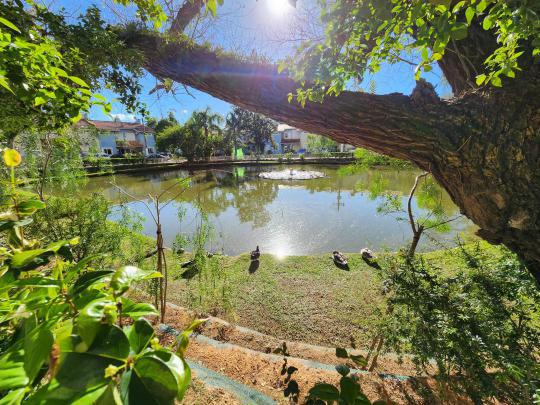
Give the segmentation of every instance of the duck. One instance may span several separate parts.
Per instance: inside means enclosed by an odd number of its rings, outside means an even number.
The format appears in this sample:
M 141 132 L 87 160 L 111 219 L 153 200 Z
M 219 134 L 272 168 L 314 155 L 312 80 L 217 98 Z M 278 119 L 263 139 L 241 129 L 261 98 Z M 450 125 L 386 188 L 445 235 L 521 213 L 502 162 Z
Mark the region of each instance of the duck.
M 360 252 L 361 255 L 364 260 L 369 260 L 374 258 L 374 252 L 367 248 L 362 248 Z
M 260 257 L 260 252 L 258 244 L 256 248 L 254 251 L 251 251 L 250 256 L 252 261 L 258 260 Z
M 181 264 L 181 268 L 187 268 L 191 266 L 195 263 L 195 260 L 190 260 Z
M 333 251 L 332 256 L 332 258 L 336 264 L 342 266 L 346 266 L 348 262 L 347 263 L 347 259 L 345 255 L 338 251 Z

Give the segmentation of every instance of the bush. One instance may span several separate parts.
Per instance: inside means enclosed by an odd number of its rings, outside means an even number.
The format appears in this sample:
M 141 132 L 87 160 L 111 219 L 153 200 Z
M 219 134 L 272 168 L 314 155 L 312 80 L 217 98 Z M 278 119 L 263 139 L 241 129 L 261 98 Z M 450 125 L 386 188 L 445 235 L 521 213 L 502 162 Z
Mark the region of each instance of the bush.
M 384 283 L 390 294 L 388 305 L 389 316 L 383 332 L 389 347 L 399 353 L 411 353 L 418 367 L 426 372 L 432 360 L 437 364 L 440 378 L 454 388 L 468 394 L 475 403 L 481 403 L 485 398 L 493 397 L 512 403 L 531 403 L 540 378 L 538 359 L 540 346 L 540 292 L 529 272 L 511 253 L 503 251 L 500 258 L 489 257 L 479 249 L 466 248 L 462 246 L 459 251 L 461 270 L 453 276 L 442 276 L 441 271 L 422 259 L 409 260 L 400 258 L 390 260 L 385 270 L 387 279 Z
M 35 220 L 29 227 L 30 235 L 47 243 L 62 239 L 67 240 L 79 236 L 79 243 L 73 249 L 75 259 L 80 260 L 91 255 L 102 254 L 115 258 L 137 261 L 134 257 L 127 257 L 127 253 L 122 247 L 123 242 L 132 235 L 132 230 L 138 230 L 140 225 L 137 219 L 126 210 L 122 210 L 120 223 L 114 223 L 108 220 L 112 210 L 110 204 L 104 196 L 96 193 L 87 197 L 75 198 L 52 197 L 47 200 L 46 208 L 36 213 Z M 139 253 L 143 254 L 144 250 L 139 249 Z
M 77 246 L 77 239 L 55 241 L 44 245 L 26 238 L 25 226 L 32 221 L 34 214 L 46 206 L 35 194 L 19 191 L 15 186 L 14 169 L 20 162 L 20 155 L 10 149 L 4 155 L 4 160 L 11 170 L 11 183 L 8 202 L 1 207 L 0 229 L 5 241 L 0 248 L 0 358 L 0 397 L 2 403 L 18 404 L 22 402 L 41 403 L 148 403 L 174 404 L 176 400 L 181 401 L 190 383 L 191 373 L 184 358 L 189 336 L 202 321 L 196 321 L 178 337 L 176 353 L 161 346 L 150 323 L 142 317 L 156 315 L 156 309 L 150 304 L 134 302 L 126 296 L 132 284 L 162 276 L 158 273 L 129 266 L 115 270 L 90 268 L 87 257 L 77 262 L 73 257 L 72 248 Z

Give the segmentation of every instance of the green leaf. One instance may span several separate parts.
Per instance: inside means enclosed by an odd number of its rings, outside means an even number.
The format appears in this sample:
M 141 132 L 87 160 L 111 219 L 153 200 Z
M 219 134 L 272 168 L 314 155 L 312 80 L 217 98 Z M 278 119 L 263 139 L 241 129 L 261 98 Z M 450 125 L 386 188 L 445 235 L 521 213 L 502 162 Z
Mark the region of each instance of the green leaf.
M 216 0 L 207 0 L 206 3 L 206 9 L 210 11 L 211 14 L 215 17 L 217 14 L 217 5 Z
M 17 405 L 21 404 L 26 394 L 27 393 L 26 388 L 19 388 L 21 389 L 12 390 L 6 395 L 0 399 L 0 405 Z
M 82 340 L 81 344 L 77 347 L 76 351 L 86 351 L 92 344 L 95 338 L 100 330 L 102 325 L 116 322 L 117 312 L 116 304 L 112 301 L 104 299 L 106 300 L 96 300 L 91 302 L 81 310 L 76 322 L 78 335 L 80 336 Z
M 335 368 L 338 373 L 344 377 L 348 375 L 350 372 L 350 368 L 347 366 L 343 364 L 339 364 L 341 365 L 337 365 Z
M 349 356 L 352 361 L 359 366 L 363 367 L 367 366 L 367 361 L 365 357 L 361 355 L 352 355 L 352 354 Z
M 166 363 L 162 360 L 158 358 L 149 356 L 144 356 L 136 360 L 129 384 L 129 396 L 131 399 L 136 398 L 136 403 L 148 403 L 171 404 L 176 397 L 179 389 L 177 379 Z
M 69 76 L 68 78 L 72 81 L 80 86 L 85 88 L 89 88 L 88 84 L 83 80 L 78 77 L 74 76 Z
M 60 281 L 51 278 L 45 277 L 30 277 L 28 278 L 22 278 L 17 280 L 13 285 L 20 287 L 24 286 L 28 286 L 46 288 L 60 288 Z
M 421 56 L 424 61 L 428 61 L 429 59 L 429 54 L 428 49 L 427 47 L 423 47 L 421 52 Z
M 482 26 L 484 30 L 488 30 L 492 27 L 492 23 L 493 23 L 492 19 L 490 15 L 489 15 L 485 17 L 482 23 Z
M 485 81 L 487 77 L 485 74 L 481 74 L 477 76 L 476 77 L 476 83 L 478 86 L 482 85 Z
M 502 87 L 502 82 L 500 78 L 501 77 L 495 76 L 494 75 L 491 79 L 492 86 L 493 85 L 497 87 Z
M 17 208 L 20 214 L 21 213 L 22 213 L 26 215 L 30 215 L 34 213 L 38 210 L 43 209 L 46 207 L 45 203 L 37 199 L 31 199 L 29 200 L 23 201 L 18 204 Z
M 99 271 L 91 271 L 84 274 L 80 276 L 70 289 L 70 295 L 77 295 L 82 291 L 87 289 L 97 282 L 108 276 L 113 274 L 115 272 L 111 270 L 103 270 Z
M 126 298 L 122 298 L 122 315 L 131 317 L 132 319 L 136 320 L 142 316 L 146 316 L 157 315 L 157 311 L 153 305 L 148 303 L 136 303 L 131 300 Z
M 112 277 L 111 282 L 111 286 L 118 294 L 122 294 L 127 291 L 130 287 L 131 283 L 148 279 L 162 277 L 162 276 L 159 272 L 146 271 L 133 266 L 126 266 L 117 270 Z
M 4 18 L 0 17 L 0 23 L 1 23 L 11 29 L 19 33 L 21 33 L 17 26 L 16 26 L 8 20 Z
M 93 402 L 93 404 L 98 405 L 122 405 L 122 402 L 119 391 L 114 383 L 110 383 L 106 388 L 105 392 L 99 397 L 97 401 Z
M 469 25 L 470 25 L 473 18 L 474 18 L 475 12 L 473 8 L 469 6 L 466 10 L 465 13 L 468 26 Z
M 461 40 L 466 38 L 468 34 L 468 28 L 467 24 L 463 23 L 456 23 L 456 25 L 451 28 L 451 33 L 450 31 L 451 37 L 455 40 Z
M 342 348 L 336 348 L 335 353 L 336 357 L 341 358 L 347 358 L 349 357 L 346 349 Z
M 340 381 L 340 389 L 341 393 L 340 396 L 343 401 L 344 399 L 346 404 L 357 404 L 357 398 L 360 394 L 360 387 L 352 378 L 348 377 L 342 377 Z
M 201 319 L 193 321 L 190 326 L 186 329 L 177 337 L 177 341 L 178 345 L 176 352 L 181 358 L 184 358 L 187 348 L 189 344 L 189 337 L 194 330 L 208 320 L 208 318 L 204 319 Z
M 337 401 L 340 395 L 338 389 L 334 386 L 330 384 L 324 383 L 319 383 L 309 390 L 309 397 L 319 399 L 325 401 Z
M 476 8 L 478 13 L 482 13 L 487 7 L 488 5 L 488 1 L 484 0 L 482 0 L 477 4 Z
M 126 333 L 128 337 L 129 343 L 132 351 L 137 354 L 144 350 L 148 345 L 151 340 L 154 336 L 154 330 L 151 324 L 147 320 L 143 319 L 138 319 L 134 324 L 126 328 Z
M 105 377 L 105 369 L 112 363 L 121 364 L 107 358 L 85 353 L 68 352 L 61 356 L 59 369 L 56 376 L 57 381 L 60 386 L 74 391 L 75 394 L 67 393 L 68 396 L 72 395 L 71 398 L 76 394 L 92 388 L 102 387 L 109 382 Z
M 36 377 L 39 371 L 43 365 L 49 358 L 52 346 L 54 342 L 54 338 L 50 330 L 46 326 L 34 330 L 25 336 L 24 343 L 24 367 L 27 375 L 30 381 L 33 381 Z
M 100 329 L 91 346 L 86 353 L 115 360 L 124 361 L 128 358 L 130 350 L 130 342 L 122 329 L 115 325 L 108 326 L 105 326 Z
M 34 99 L 34 106 L 37 106 L 35 107 L 45 104 L 47 101 L 48 100 L 44 98 L 40 96 L 39 96 Z
M 185 361 L 169 351 L 163 350 L 159 350 L 152 353 L 152 355 L 157 357 L 164 361 L 175 376 L 177 381 L 178 387 L 177 398 L 180 402 L 182 400 L 189 386 L 191 379 L 191 372 L 189 367 Z
M 28 385 L 30 381 L 25 371 L 24 364 L 24 354 L 22 350 L 15 352 L 10 352 L 0 357 L 0 392 L 15 388 L 24 387 Z

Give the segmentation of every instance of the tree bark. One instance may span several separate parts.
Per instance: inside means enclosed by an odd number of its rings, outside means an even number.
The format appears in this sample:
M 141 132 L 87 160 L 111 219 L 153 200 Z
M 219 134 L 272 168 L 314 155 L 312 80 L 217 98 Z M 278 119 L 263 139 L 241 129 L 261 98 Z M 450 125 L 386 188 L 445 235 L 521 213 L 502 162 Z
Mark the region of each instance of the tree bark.
M 387 155 L 411 161 L 423 170 L 430 172 L 447 191 L 462 213 L 479 226 L 478 234 L 492 243 L 503 243 L 522 258 L 536 279 L 540 281 L 540 117 L 540 78 L 538 65 L 527 66 L 516 79 L 507 81 L 503 88 L 468 89 L 468 81 L 454 56 L 443 60 L 448 75 L 455 74 L 449 80 L 460 95 L 449 101 L 439 100 L 430 84 L 420 81 L 410 96 L 399 94 L 378 95 L 346 91 L 321 103 L 309 102 L 302 106 L 287 97 L 301 86 L 285 75 L 278 73 L 275 66 L 247 62 L 230 55 L 220 54 L 180 39 L 172 40 L 145 32 L 132 32 L 123 39 L 128 46 L 137 48 L 144 54 L 146 70 L 160 78 L 167 78 L 192 87 L 226 101 L 304 130 L 329 137 L 338 142 L 366 148 Z

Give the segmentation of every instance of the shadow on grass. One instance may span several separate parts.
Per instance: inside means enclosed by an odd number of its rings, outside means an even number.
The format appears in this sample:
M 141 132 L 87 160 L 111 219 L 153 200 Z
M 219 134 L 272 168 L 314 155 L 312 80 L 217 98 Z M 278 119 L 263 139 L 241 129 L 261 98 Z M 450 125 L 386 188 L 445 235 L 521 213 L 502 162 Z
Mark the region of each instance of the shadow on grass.
M 335 260 L 334 262 L 335 266 L 340 269 L 345 271 L 349 271 L 350 269 L 349 265 L 347 264 L 343 264 L 337 263 Z
M 369 266 L 376 269 L 381 270 L 381 267 L 375 260 L 363 258 L 361 259 Z
M 258 260 L 252 260 L 248 269 L 249 274 L 251 274 L 255 273 L 258 269 L 260 265 L 260 261 Z

